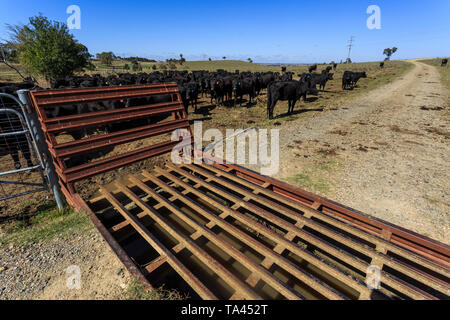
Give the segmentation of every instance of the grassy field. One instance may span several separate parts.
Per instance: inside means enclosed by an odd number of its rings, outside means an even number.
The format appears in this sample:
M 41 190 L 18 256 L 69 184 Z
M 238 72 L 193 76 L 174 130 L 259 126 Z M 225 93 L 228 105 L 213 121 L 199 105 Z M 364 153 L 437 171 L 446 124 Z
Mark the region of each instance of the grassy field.
M 251 106 L 245 100 L 241 107 L 234 108 L 231 102 L 226 107 L 216 107 L 210 103 L 209 98 L 202 98 L 197 114 L 190 112 L 189 116 L 190 120 L 202 120 L 204 129 L 211 128 L 223 129 L 228 128 L 245 128 L 255 126 L 269 128 L 282 125 L 287 122 L 310 117 L 328 108 L 334 108 L 357 96 L 362 95 L 399 77 L 412 68 L 413 64 L 402 61 L 387 62 L 385 69 L 379 69 L 379 63 L 356 63 L 348 65 L 339 65 L 334 75 L 334 80 L 328 82 L 326 90 L 319 93 L 318 97 L 310 97 L 306 103 L 302 101 L 297 102 L 293 115 L 287 115 L 287 102 L 279 101 L 275 108 L 273 121 L 267 119 L 267 102 L 265 90 Z M 347 70 L 354 71 L 367 71 L 368 78 L 359 80 L 358 87 L 353 90 L 342 90 L 341 85 L 342 73 Z M 244 71 L 256 65 L 245 62 L 235 64 L 231 61 L 217 61 L 221 68 L 225 68 L 230 71 L 237 69 Z M 307 66 L 288 66 L 287 70 L 297 74 L 307 71 Z M 255 66 L 267 70 L 279 71 L 281 67 Z M 199 68 L 203 67 L 210 62 L 206 61 L 199 64 Z M 319 72 L 326 67 L 319 66 Z

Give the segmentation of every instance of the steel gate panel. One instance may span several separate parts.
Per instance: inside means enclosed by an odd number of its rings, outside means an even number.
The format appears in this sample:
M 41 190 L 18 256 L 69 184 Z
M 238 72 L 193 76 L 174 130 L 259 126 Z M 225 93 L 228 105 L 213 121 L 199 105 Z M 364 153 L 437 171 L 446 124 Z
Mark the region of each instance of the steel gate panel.
M 0 148 L 2 156 L 0 161 L 4 164 L 0 173 L 0 187 L 3 194 L 0 198 L 0 200 L 7 200 L 42 191 L 48 191 L 48 187 L 43 170 L 42 162 L 33 137 L 32 136 L 28 121 L 23 112 L 24 108 L 21 102 L 15 96 L 8 94 L 0 93 Z M 30 176 L 33 171 L 38 172 L 38 177 L 34 178 Z M 14 181 L 3 177 L 14 175 Z M 20 159 L 27 161 L 26 167 L 22 167 L 24 162 Z M 14 190 L 5 186 L 15 186 Z M 12 160 L 6 159 L 11 155 Z

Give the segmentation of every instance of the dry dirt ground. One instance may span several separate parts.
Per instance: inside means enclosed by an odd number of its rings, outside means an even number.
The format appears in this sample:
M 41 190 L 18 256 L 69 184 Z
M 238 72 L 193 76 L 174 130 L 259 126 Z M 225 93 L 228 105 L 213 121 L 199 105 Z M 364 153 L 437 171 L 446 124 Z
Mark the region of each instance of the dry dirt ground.
M 446 103 L 449 92 L 440 84 L 439 74 L 436 69 L 418 62 L 414 62 L 414 68 L 402 77 L 387 85 L 322 112 L 313 117 L 295 119 L 280 124 L 280 171 L 275 177 L 317 193 L 369 214 L 429 236 L 442 242 L 449 243 L 449 200 L 448 196 L 450 165 L 449 158 L 449 107 Z M 0 299 L 113 299 L 124 298 L 123 294 L 130 282 L 130 277 L 96 230 L 91 228 L 84 233 L 66 240 L 57 237 L 45 243 L 30 243 L 27 247 L 10 245 L 0 247 Z M 77 264 L 81 269 L 81 290 L 69 290 L 66 285 L 67 278 L 66 267 Z
M 280 171 L 274 177 L 300 186 L 366 213 L 425 235 L 450 245 L 450 201 L 449 197 L 450 181 L 449 106 L 446 102 L 449 93 L 445 87 L 441 85 L 440 76 L 436 68 L 416 61 L 412 61 L 416 67 L 401 78 L 362 97 L 340 106 L 334 110 L 327 110 L 305 123 L 294 122 L 288 126 L 280 128 Z

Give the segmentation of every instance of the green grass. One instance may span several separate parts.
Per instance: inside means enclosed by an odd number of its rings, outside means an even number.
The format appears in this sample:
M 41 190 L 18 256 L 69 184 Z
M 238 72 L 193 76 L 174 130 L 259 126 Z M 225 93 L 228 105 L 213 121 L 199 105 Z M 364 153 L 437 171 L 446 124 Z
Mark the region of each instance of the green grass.
M 56 208 L 52 208 L 40 212 L 31 217 L 20 220 L 17 220 L 10 224 L 0 235 L 0 245 L 13 244 L 25 245 L 32 242 L 36 243 L 37 242 L 49 240 L 58 235 L 59 236 L 63 237 L 81 233 L 92 229 L 93 227 L 87 215 L 69 208 L 62 210 L 57 210 Z
M 126 300 L 186 300 L 188 297 L 182 294 L 175 290 L 168 290 L 160 288 L 153 290 L 147 290 L 144 285 L 140 282 L 134 279 L 132 279 L 128 285 L 123 298 Z
M 334 157 L 320 156 L 315 160 L 303 164 L 302 172 L 293 176 L 288 178 L 288 182 L 296 185 L 306 190 L 324 195 L 329 195 L 334 184 L 333 178 L 341 167 L 341 163 L 339 159 Z

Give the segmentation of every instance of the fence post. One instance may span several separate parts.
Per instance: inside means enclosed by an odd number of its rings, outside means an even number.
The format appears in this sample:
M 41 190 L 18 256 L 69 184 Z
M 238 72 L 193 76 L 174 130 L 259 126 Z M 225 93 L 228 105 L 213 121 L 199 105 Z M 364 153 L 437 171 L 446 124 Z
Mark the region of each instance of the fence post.
M 58 207 L 61 211 L 64 207 L 64 198 L 61 193 L 59 186 L 59 179 L 56 173 L 55 168 L 51 159 L 51 156 L 48 151 L 48 147 L 45 141 L 45 137 L 40 124 L 37 114 L 31 107 L 28 100 L 28 94 L 29 90 L 23 89 L 17 91 L 19 99 L 25 108 L 23 111 L 26 121 L 28 121 L 31 131 L 32 138 L 35 140 L 38 150 L 37 150 L 40 154 L 49 184 L 53 192 Z

